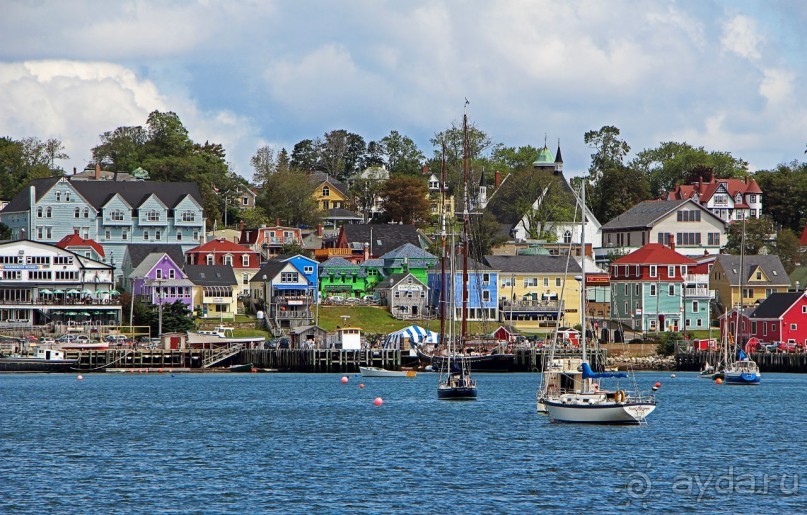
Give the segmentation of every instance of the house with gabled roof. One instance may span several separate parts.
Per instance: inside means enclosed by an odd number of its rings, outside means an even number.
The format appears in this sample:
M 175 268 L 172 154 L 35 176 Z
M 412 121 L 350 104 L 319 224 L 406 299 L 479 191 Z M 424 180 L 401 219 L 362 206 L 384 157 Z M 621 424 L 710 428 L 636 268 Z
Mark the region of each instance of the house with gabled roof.
M 417 229 L 414 225 L 390 224 L 351 224 L 342 226 L 335 243 L 335 249 L 350 249 L 350 255 L 341 255 L 340 257 L 358 262 L 372 258 L 377 258 L 388 252 L 393 250 L 406 243 L 422 248 L 428 246 L 429 242 Z
M 264 263 L 250 281 L 251 297 L 254 305 L 262 307 L 269 330 L 289 328 L 310 324 L 314 319 L 313 307 L 318 303 L 318 262 L 297 254 L 296 256 L 282 256 Z
M 359 298 L 369 293 L 372 289 L 368 287 L 367 276 L 366 269 L 341 257 L 334 257 L 324 262 L 319 265 L 319 286 L 321 295 L 326 298 L 332 296 L 337 296 Z
M 76 253 L 97 261 L 104 261 L 105 255 L 103 247 L 92 239 L 86 239 L 81 237 L 76 230 L 73 234 L 66 236 L 54 245 L 60 248 L 70 250 Z
M 499 321 L 498 270 L 470 258 L 468 262 L 466 319 L 472 321 Z M 459 320 L 462 316 L 463 280 L 463 273 L 461 269 L 455 269 L 453 281 L 448 262 L 444 273 L 443 266 L 438 260 L 428 271 L 429 305 L 433 313 L 440 314 L 441 300 L 448 308 L 453 290 L 456 309 L 455 317 Z M 462 256 L 458 255 L 454 257 L 454 263 L 462 263 Z M 450 314 L 450 307 L 445 311 L 447 318 Z
M 580 323 L 580 287 L 573 277 L 580 274 L 582 269 L 578 262 L 565 256 L 533 255 L 486 255 L 483 261 L 485 265 L 498 272 L 498 307 L 500 320 L 522 330 L 535 332 L 549 330 L 557 325 L 558 317 L 562 317 L 562 325 L 572 326 Z
M 773 342 L 782 342 L 797 343 L 803 346 L 807 345 L 807 292 L 789 292 L 773 293 L 758 306 L 749 316 L 751 336 L 756 336 L 760 341 Z
M 193 296 L 193 284 L 188 278 L 181 265 L 173 260 L 167 253 L 152 253 L 145 257 L 137 267 L 131 272 L 129 279 L 132 284 L 133 295 L 139 302 L 157 305 L 162 304 L 171 304 L 179 300 L 192 310 Z
M 773 293 L 782 293 L 787 292 L 791 285 L 790 280 L 779 257 L 774 255 L 756 255 L 750 256 L 728 255 L 721 255 L 717 257 L 710 273 L 710 286 L 716 293 L 716 299 L 720 312 L 724 312 L 740 304 L 744 307 L 752 306 L 762 302 Z
M 378 257 L 383 263 L 383 268 L 386 275 L 390 275 L 411 272 L 421 282 L 425 284 L 427 283 L 428 270 L 438 262 L 438 258 L 432 254 L 410 243 L 406 243 Z
M 250 248 L 225 239 L 221 238 L 212 240 L 186 251 L 185 256 L 185 262 L 192 265 L 222 265 L 231 267 L 239 280 L 241 295 L 249 296 L 249 286 L 250 280 L 259 269 L 261 260 L 259 253 Z
M 410 272 L 392 274 L 383 279 L 375 288 L 382 304 L 388 306 L 393 317 L 400 319 L 415 319 L 422 318 L 427 311 L 428 288 L 426 284 Z
M 318 206 L 323 211 L 327 211 L 333 208 L 338 208 L 345 209 L 350 207 L 350 198 L 347 185 L 325 173 L 321 172 L 315 172 L 310 175 L 310 182 L 312 186 L 312 195 Z
M 705 207 L 727 223 L 749 218 L 757 218 L 761 216 L 763 192 L 755 180 L 748 175 L 743 179 L 712 179 L 708 181 L 699 180 L 693 184 L 685 185 L 679 185 L 672 191 L 666 193 L 665 200 L 682 200 L 691 199 Z
M 672 240 L 678 253 L 687 256 L 703 255 L 705 251 L 716 255 L 727 242 L 726 223 L 704 206 L 691 199 L 662 201 L 654 200 L 641 202 L 624 213 L 602 225 L 602 248 L 597 250 L 597 261 L 605 259 L 608 253 L 618 249 L 628 253 L 635 251 L 649 243 L 658 243 L 666 246 Z
M 185 264 L 184 270 L 188 278 L 193 284 L 193 308 L 197 317 L 204 319 L 234 319 L 237 313 L 240 288 L 232 267 L 223 265 L 193 265 Z
M 52 177 L 32 181 L 16 195 L 0 213 L 0 221 L 11 227 L 13 239 L 30 238 L 45 242 L 55 243 L 64 237 L 77 232 L 82 238 L 94 240 L 103 246 L 107 261 L 122 262 L 126 246 L 174 243 L 190 248 L 204 241 L 205 223 L 201 194 L 197 184 L 188 182 L 165 183 L 149 181 L 71 181 L 70 177 Z
M 706 277 L 691 277 L 690 270 L 697 266 L 697 262 L 675 251 L 674 245 L 666 246 L 659 243 L 649 243 L 637 250 L 612 262 L 610 266 L 611 300 L 611 319 L 635 331 L 658 332 L 708 329 L 710 321 L 710 302 L 712 295 L 707 286 Z

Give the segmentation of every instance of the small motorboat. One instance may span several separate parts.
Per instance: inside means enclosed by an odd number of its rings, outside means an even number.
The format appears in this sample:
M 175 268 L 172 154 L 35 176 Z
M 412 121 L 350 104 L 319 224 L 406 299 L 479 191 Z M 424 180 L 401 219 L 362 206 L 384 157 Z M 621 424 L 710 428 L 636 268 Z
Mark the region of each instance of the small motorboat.
M 229 366 L 228 370 L 232 372 L 252 372 L 253 370 L 258 371 L 254 368 L 252 363 L 247 363 L 245 364 L 240 364 Z
M 361 377 L 407 377 L 411 378 L 416 377 L 417 373 L 413 370 L 397 370 L 399 371 L 389 370 L 378 367 L 360 367 Z

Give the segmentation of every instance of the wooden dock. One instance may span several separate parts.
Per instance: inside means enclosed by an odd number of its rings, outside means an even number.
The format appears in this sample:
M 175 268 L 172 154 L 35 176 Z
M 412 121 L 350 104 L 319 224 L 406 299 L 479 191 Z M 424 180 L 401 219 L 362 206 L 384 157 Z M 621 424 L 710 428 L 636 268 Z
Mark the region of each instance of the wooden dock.
M 807 353 L 752 353 L 750 357 L 756 362 L 761 372 L 807 373 Z M 722 359 L 722 351 L 706 351 L 683 352 L 675 354 L 676 370 L 683 371 L 700 371 L 707 362 L 714 367 Z

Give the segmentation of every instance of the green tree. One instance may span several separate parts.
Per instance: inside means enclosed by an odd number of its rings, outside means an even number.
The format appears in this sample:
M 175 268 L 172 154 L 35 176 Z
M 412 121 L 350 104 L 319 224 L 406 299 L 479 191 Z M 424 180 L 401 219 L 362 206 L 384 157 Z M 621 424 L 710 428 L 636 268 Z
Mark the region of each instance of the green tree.
M 277 163 L 275 158 L 274 151 L 270 146 L 262 146 L 257 151 L 255 155 L 249 160 L 254 170 L 253 177 L 253 183 L 262 188 L 268 179 L 277 169 Z
M 192 331 L 195 327 L 194 317 L 187 305 L 180 300 L 170 303 L 164 303 L 162 306 L 162 333 L 178 332 L 182 333 Z M 143 316 L 142 325 L 149 325 L 153 334 L 159 334 L 160 306 L 158 305 L 149 304 Z
M 148 138 L 148 134 L 141 126 L 120 127 L 112 131 L 108 131 L 100 135 L 101 143 L 92 149 L 93 161 L 97 163 L 101 163 L 104 168 L 116 172 L 131 172 L 140 166 L 145 150 L 145 144 Z
M 437 134 L 429 140 L 434 147 L 434 157 L 429 162 L 429 167 L 435 170 L 440 170 L 443 158 L 445 158 L 447 177 L 447 186 L 449 194 L 453 194 L 458 199 L 462 198 L 464 193 L 464 135 L 463 125 L 452 122 L 451 127 Z M 467 131 L 469 183 L 468 187 L 473 189 L 478 182 L 480 171 L 490 168 L 488 160 L 485 156 L 485 152 L 491 147 L 492 141 L 489 135 L 469 121 Z
M 505 173 L 526 169 L 530 168 L 538 155 L 539 151 L 537 148 L 530 146 L 523 146 L 516 149 L 515 147 L 506 147 L 502 144 L 498 144 L 493 147 L 490 158 L 490 164 L 493 169 Z
M 588 189 L 586 202 L 594 215 L 600 222 L 605 223 L 628 210 L 638 203 L 651 198 L 647 177 L 637 170 L 619 165 L 603 169 L 596 186 L 590 185 Z
M 799 239 L 794 232 L 787 228 L 785 228 L 777 234 L 776 240 L 772 246 L 772 253 L 779 257 L 788 275 L 792 273 L 796 268 L 801 259 L 800 244 Z
M 430 207 L 428 199 L 428 190 L 426 184 L 418 178 L 409 176 L 398 176 L 390 179 L 384 184 L 381 193 L 385 217 L 388 221 L 406 224 L 425 225 L 430 219 Z
M 254 208 L 240 209 L 234 219 L 236 219 L 243 222 L 246 228 L 257 228 L 269 223 L 269 218 L 263 208 L 259 207 Z
M 279 251 L 279 255 L 302 255 L 309 258 L 313 258 L 313 253 L 310 249 L 305 249 L 301 244 L 297 243 L 286 243 L 280 247 Z
M 424 156 L 412 139 L 393 130 L 390 134 L 381 139 L 380 144 L 383 153 L 386 157 L 387 166 L 389 171 L 394 174 L 420 174 L 424 158 Z
M 773 170 L 756 172 L 754 177 L 763 192 L 763 213 L 771 217 L 778 224 L 798 234 L 802 231 L 807 220 L 807 163 L 800 163 L 794 161 L 789 164 L 780 164 Z
M 383 185 L 382 181 L 371 178 L 360 178 L 354 180 L 349 188 L 349 192 L 354 201 L 359 212 L 363 214 L 365 222 L 367 222 L 370 211 L 374 204 L 376 199 L 381 193 Z
M 748 163 L 725 152 L 708 151 L 701 147 L 696 148 L 686 143 L 665 142 L 655 149 L 646 149 L 639 152 L 629 166 L 645 173 L 648 177 L 651 195 L 657 196 L 674 189 L 676 185 L 688 182 L 699 177 L 706 179 L 717 178 L 740 178 L 746 176 Z
M 501 225 L 493 214 L 488 211 L 483 211 L 481 214 L 473 216 L 469 225 L 470 237 L 469 254 L 478 262 L 482 262 L 483 256 L 490 254 L 492 249 L 508 241 L 509 237 L 501 233 Z
M 295 144 L 290 157 L 290 168 L 307 172 L 320 170 L 319 165 L 319 148 L 322 143 L 318 140 L 305 139 Z
M 307 175 L 291 170 L 286 171 L 278 171 L 269 177 L 265 186 L 258 198 L 258 206 L 263 209 L 269 219 L 280 218 L 282 222 L 291 226 L 303 226 L 314 227 L 321 219 L 321 213 L 311 194 L 312 188 Z
M 0 223 L 0 240 L 7 240 L 11 239 L 11 237 L 12 233 L 10 228 L 5 224 L 4 223 Z
M 622 166 L 624 159 L 630 151 L 630 146 L 624 141 L 619 138 L 620 133 L 619 129 L 613 126 L 604 126 L 597 131 L 589 131 L 584 134 L 584 143 L 594 148 L 595 152 L 591 156 L 591 164 L 589 168 L 589 176 L 592 183 L 597 186 L 603 174 L 606 169 L 618 168 Z
M 745 255 L 757 255 L 766 247 L 772 235 L 776 233 L 773 221 L 768 216 L 763 216 L 758 219 L 754 218 L 749 218 L 745 222 L 739 221 L 730 224 L 728 228 L 727 239 L 727 243 L 724 249 L 725 253 L 737 255 L 741 254 L 741 242 L 744 241 Z

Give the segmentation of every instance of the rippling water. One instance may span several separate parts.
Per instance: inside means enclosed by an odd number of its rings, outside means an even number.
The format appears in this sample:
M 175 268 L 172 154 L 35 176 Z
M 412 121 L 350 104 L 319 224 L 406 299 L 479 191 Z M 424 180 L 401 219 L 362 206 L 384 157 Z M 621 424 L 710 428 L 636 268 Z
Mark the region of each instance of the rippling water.
M 0 394 L 3 410 L 0 420 L 0 512 L 99 513 L 126 512 L 239 513 L 269 511 L 302 512 L 450 512 L 631 511 L 644 507 L 652 511 L 793 512 L 807 510 L 807 457 L 803 446 L 807 376 L 766 374 L 760 387 L 722 387 L 690 374 L 641 373 L 637 378 L 644 389 L 662 380 L 658 407 L 645 427 L 596 427 L 552 424 L 535 412 L 536 374 L 477 375 L 481 395 L 477 402 L 455 403 L 436 400 L 436 374 L 421 374 L 414 379 L 351 378 L 344 386 L 337 375 L 262 374 L 209 374 L 87 375 L 81 382 L 73 375 L 0 375 Z M 373 406 L 374 397 L 384 398 L 383 407 Z

